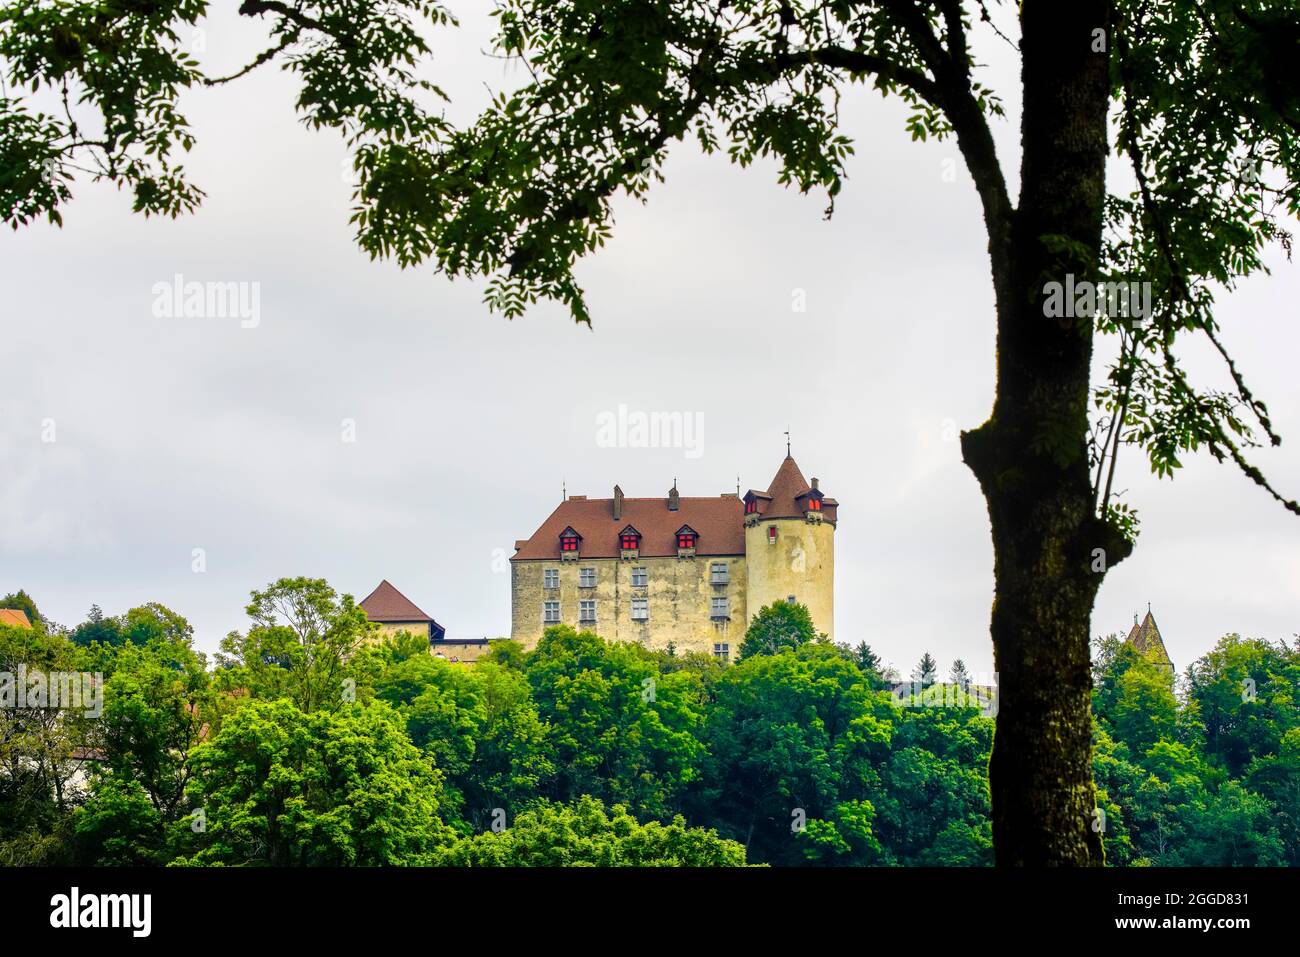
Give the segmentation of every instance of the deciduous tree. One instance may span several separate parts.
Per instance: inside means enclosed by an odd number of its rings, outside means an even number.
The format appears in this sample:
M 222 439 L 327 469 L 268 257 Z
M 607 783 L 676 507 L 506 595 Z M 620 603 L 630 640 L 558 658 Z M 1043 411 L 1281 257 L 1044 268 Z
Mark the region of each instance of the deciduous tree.
M 1031 0 L 1013 6 L 955 0 L 734 0 L 637 0 L 612 10 L 604 0 L 506 0 L 495 7 L 495 53 L 524 63 L 522 87 L 499 94 L 473 123 L 457 129 L 433 103 L 442 93 L 420 69 L 429 49 L 421 28 L 452 23 L 447 8 L 429 0 L 371 4 L 340 0 L 242 0 L 239 11 L 268 25 L 266 50 L 231 77 L 207 77 L 176 41 L 206 10 L 202 0 L 133 4 L 13 0 L 0 14 L 0 52 L 8 83 L 0 101 L 0 206 L 14 227 L 42 217 L 59 223 L 77 166 L 132 190 L 136 210 L 177 216 L 201 198 L 177 158 L 193 141 L 176 103 L 186 87 L 219 84 L 277 60 L 303 83 L 296 105 L 307 125 L 340 129 L 354 153 L 357 183 L 352 221 L 363 250 L 408 265 L 429 261 L 451 275 L 485 276 L 488 305 L 514 317 L 541 297 L 562 301 L 580 323 L 592 320 L 574 265 L 610 238 L 615 196 L 646 197 L 674 143 L 686 138 L 741 165 L 774 158 L 781 184 L 824 192 L 832 212 L 854 147 L 840 126 L 846 90 L 859 83 L 903 100 L 911 138 L 954 138 L 982 206 L 997 323 L 995 396 L 988 420 L 962 434 L 961 452 L 987 499 L 996 594 L 990 621 L 1001 702 L 990 770 L 997 858 L 1004 864 L 1101 864 L 1090 760 L 1088 661 L 1091 608 L 1104 576 L 1131 552 L 1137 525 L 1132 507 L 1113 494 L 1116 456 L 1124 445 L 1141 447 L 1157 474 L 1170 475 L 1189 451 L 1207 449 L 1298 514 L 1300 505 L 1277 491 L 1247 455 L 1254 444 L 1280 442 L 1267 411 L 1223 346 L 1213 309 L 1215 293 L 1262 269 L 1267 247 L 1292 248 L 1278 215 L 1300 211 L 1300 92 L 1291 63 L 1300 25 L 1295 4 L 1273 0 Z M 991 126 L 1004 112 L 998 95 L 983 82 L 977 44 L 997 43 L 1017 26 L 1021 84 L 1018 171 L 998 154 Z M 1136 282 L 1152 306 L 1127 316 L 1086 296 L 1058 315 L 1050 289 Z M 1229 390 L 1198 389 L 1180 363 L 1175 342 L 1199 334 L 1224 358 Z M 94 121 L 31 105 L 41 87 L 69 92 Z M 1112 361 L 1102 382 L 1092 382 L 1097 334 L 1107 335 Z M 1110 175 L 1111 132 L 1129 178 Z

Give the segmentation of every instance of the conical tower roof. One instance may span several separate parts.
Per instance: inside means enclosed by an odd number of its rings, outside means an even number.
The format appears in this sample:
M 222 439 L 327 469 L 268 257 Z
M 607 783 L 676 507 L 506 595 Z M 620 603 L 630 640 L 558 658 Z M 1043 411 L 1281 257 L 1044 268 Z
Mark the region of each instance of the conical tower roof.
M 770 483 L 766 492 L 751 489 L 745 496 L 745 501 L 756 500 L 760 503 L 759 512 L 764 519 L 787 518 L 803 518 L 808 510 L 807 499 L 809 495 L 821 498 L 826 520 L 834 524 L 838 503 L 835 499 L 824 496 L 820 489 L 816 489 L 817 478 L 810 484 L 791 455 L 787 454 Z
M 1170 658 L 1150 607 L 1145 617 L 1139 624 L 1136 620 L 1125 641 L 1160 666 L 1173 670 L 1173 664 Z
M 809 491 L 810 487 L 794 459 L 787 454 L 769 485 L 767 492 L 771 500 L 769 506 L 762 512 L 766 518 L 785 517 L 802 517 L 804 510 L 796 499 L 805 492 Z

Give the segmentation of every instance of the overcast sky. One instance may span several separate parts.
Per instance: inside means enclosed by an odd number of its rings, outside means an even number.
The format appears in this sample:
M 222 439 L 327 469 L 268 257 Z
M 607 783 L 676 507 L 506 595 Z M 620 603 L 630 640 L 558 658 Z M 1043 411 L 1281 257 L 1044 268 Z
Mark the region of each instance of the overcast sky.
M 3 236 L 0 390 L 0 593 L 25 587 L 49 618 L 73 626 L 95 602 L 111 615 L 156 600 L 188 617 L 204 651 L 245 623 L 247 592 L 282 576 L 320 576 L 360 599 L 385 577 L 447 628 L 449 637 L 509 634 L 509 556 L 569 491 L 590 496 L 666 494 L 675 476 L 684 496 L 766 487 L 783 458 L 788 427 L 797 463 L 841 503 L 836 540 L 836 637 L 869 643 L 905 673 L 923 652 L 990 671 L 991 550 L 985 505 L 955 438 L 988 416 L 994 379 L 992 291 L 977 198 L 951 144 L 910 143 L 897 105 L 859 89 L 845 99 L 842 116 L 858 147 L 832 222 L 822 220 L 825 198 L 782 190 L 770 164 L 743 170 L 679 144 L 647 205 L 619 202 L 614 241 L 579 267 L 596 324 L 576 328 L 560 306 L 544 305 L 514 323 L 487 312 L 479 285 L 370 261 L 351 241 L 346 150 L 336 134 L 307 132 L 293 118 L 294 78 L 265 68 L 239 82 L 182 101 L 199 143 L 184 163 L 208 196 L 199 212 L 178 221 L 146 221 L 111 187 L 80 185 L 60 230 L 41 225 Z M 1277 640 L 1300 632 L 1300 523 L 1229 468 L 1195 457 L 1174 481 L 1155 482 L 1138 452 L 1122 458 L 1118 485 L 1142 516 L 1137 553 L 1106 578 L 1093 619 L 1093 633 L 1126 629 L 1149 601 L 1179 670 L 1230 630 Z M 1289 495 L 1300 493 L 1300 385 L 1296 373 L 1300 267 L 1271 252 L 1273 271 L 1222 300 L 1223 337 L 1288 442 L 1254 458 Z M 486 59 L 487 19 L 476 13 L 439 39 L 432 77 L 454 94 L 453 117 L 469 117 L 495 88 L 519 82 L 499 61 Z M 183 280 L 258 283 L 260 321 L 155 316 L 155 284 Z M 606 447 L 597 441 L 597 418 L 623 404 L 632 412 L 683 412 L 701 424 L 698 449 Z M 264 46 L 264 30 L 227 12 L 206 22 L 201 58 L 214 74 L 234 69 Z M 1011 51 L 988 45 L 989 77 L 1011 107 L 996 133 L 1009 178 L 1017 170 L 1016 65 Z M 1190 364 L 1205 382 L 1221 378 L 1195 349 Z M 201 547 L 207 570 L 192 570 Z

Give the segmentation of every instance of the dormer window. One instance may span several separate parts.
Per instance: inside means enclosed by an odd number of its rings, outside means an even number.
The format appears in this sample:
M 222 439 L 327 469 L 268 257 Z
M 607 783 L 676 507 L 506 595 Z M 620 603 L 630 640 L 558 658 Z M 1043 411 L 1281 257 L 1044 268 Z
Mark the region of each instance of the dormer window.
M 802 500 L 806 518 L 810 521 L 822 522 L 822 517 L 824 493 L 814 484 L 812 488 L 800 495 L 798 499 Z
M 678 553 L 679 557 L 693 557 L 697 546 L 698 534 L 694 529 L 689 526 L 684 525 L 676 533 Z
M 561 557 L 564 559 L 575 559 L 579 556 L 581 537 L 571 526 L 565 529 L 560 535 L 560 545 Z
M 681 549 L 691 549 L 695 548 L 696 542 L 696 535 L 692 532 L 678 534 L 678 547 Z
M 758 520 L 764 500 L 770 502 L 770 497 L 762 493 L 750 489 L 743 498 L 743 512 L 746 526 L 755 524 Z

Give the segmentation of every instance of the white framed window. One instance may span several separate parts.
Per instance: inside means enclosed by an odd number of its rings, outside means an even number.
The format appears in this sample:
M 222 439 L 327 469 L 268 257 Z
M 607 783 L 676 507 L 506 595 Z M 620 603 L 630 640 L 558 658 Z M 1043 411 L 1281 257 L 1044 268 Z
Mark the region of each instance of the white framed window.
M 596 622 L 596 602 L 594 599 L 580 600 L 580 608 L 579 621 L 587 623 Z
M 713 650 L 714 656 L 724 661 L 729 660 L 729 643 L 714 643 Z
M 634 567 L 631 571 L 631 583 L 633 587 L 648 587 L 648 569 L 644 567 Z
M 730 617 L 729 604 L 729 598 L 725 597 L 715 597 L 711 599 L 711 618 L 716 619 L 725 619 Z
M 544 570 L 544 579 L 543 584 L 544 588 L 553 589 L 559 587 L 559 569 L 548 568 Z
M 718 585 L 726 585 L 729 581 L 729 568 L 726 562 L 713 562 L 710 567 L 710 574 L 711 584 Z
M 560 623 L 560 601 L 545 601 L 543 608 L 543 619 L 544 623 Z
M 580 587 L 596 587 L 596 568 L 581 568 L 579 571 L 579 583 Z
M 633 598 L 631 601 L 631 618 L 636 621 L 643 621 L 648 620 L 649 616 L 648 603 L 648 598 Z
M 768 545 L 775 545 L 777 540 L 777 527 L 774 525 L 770 525 L 767 530 L 768 538 Z

